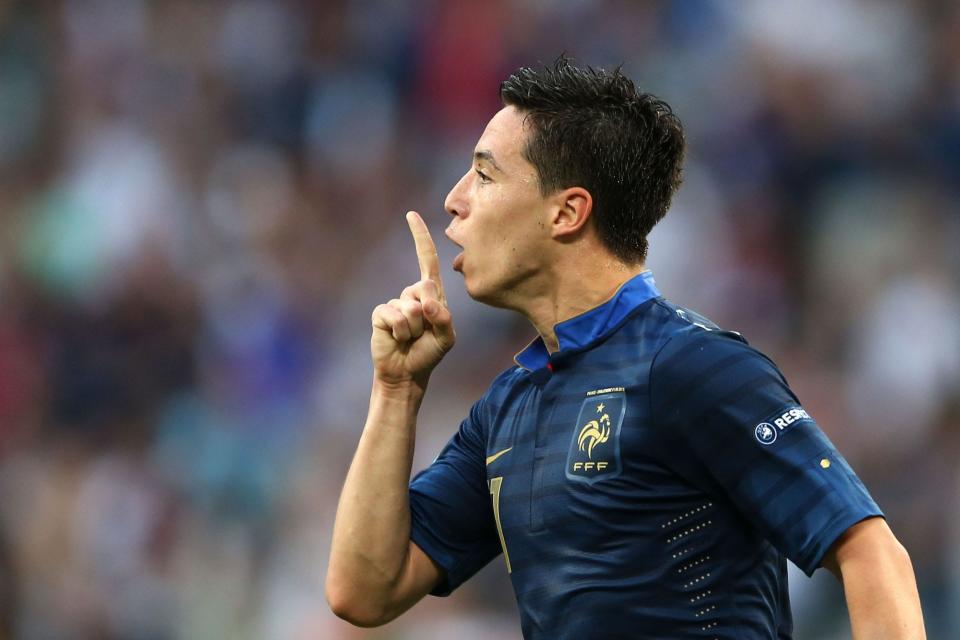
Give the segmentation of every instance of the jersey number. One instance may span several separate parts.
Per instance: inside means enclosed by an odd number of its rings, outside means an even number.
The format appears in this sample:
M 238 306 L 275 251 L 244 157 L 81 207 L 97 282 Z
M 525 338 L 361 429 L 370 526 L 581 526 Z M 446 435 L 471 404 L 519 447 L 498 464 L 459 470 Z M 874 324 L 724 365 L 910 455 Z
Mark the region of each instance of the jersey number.
M 495 477 L 490 479 L 490 492 L 492 496 L 493 509 L 496 524 L 508 572 L 508 574 L 512 572 L 510 560 L 503 532 L 500 516 L 500 494 L 503 481 L 503 477 Z

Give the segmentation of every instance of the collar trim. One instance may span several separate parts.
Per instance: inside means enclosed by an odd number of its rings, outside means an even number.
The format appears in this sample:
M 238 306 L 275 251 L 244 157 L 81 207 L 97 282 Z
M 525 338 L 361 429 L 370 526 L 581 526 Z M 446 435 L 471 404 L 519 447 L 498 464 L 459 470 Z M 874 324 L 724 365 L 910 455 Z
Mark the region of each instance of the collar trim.
M 600 305 L 555 325 L 554 329 L 559 345 L 559 353 L 585 347 L 605 336 L 625 318 L 629 313 L 642 304 L 661 295 L 655 283 L 652 271 L 646 270 L 623 283 L 609 299 Z M 517 365 L 530 372 L 549 366 L 551 355 L 539 335 L 531 343 L 515 356 L 514 360 Z

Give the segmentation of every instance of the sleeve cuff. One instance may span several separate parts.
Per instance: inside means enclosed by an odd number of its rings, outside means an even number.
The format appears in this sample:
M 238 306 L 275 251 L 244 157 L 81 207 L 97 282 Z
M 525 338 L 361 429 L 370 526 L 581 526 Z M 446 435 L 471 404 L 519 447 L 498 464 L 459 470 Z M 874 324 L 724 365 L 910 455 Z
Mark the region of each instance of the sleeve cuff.
M 848 529 L 858 523 L 873 517 L 886 517 L 879 509 L 840 513 L 822 530 L 821 534 L 808 545 L 801 553 L 796 562 L 797 566 L 809 577 L 821 566 L 823 559 L 827 552 L 840 536 Z
M 424 532 L 413 522 L 411 525 L 411 530 L 410 539 L 436 564 L 444 571 L 440 581 L 430 593 L 430 595 L 442 597 L 450 595 L 457 585 L 451 586 L 449 577 L 455 565 L 453 559 L 434 545 L 429 536 Z

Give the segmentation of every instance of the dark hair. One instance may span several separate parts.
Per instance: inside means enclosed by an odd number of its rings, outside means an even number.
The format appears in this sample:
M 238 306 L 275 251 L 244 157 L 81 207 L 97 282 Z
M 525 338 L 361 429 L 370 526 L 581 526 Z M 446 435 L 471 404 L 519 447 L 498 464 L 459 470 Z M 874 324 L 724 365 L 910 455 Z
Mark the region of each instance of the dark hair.
M 522 67 L 501 84 L 500 93 L 503 103 L 524 112 L 533 129 L 523 154 L 538 172 L 540 191 L 545 195 L 573 186 L 584 187 L 593 197 L 593 220 L 601 241 L 620 259 L 628 263 L 642 262 L 647 256 L 647 234 L 663 218 L 680 183 L 685 144 L 681 123 L 666 103 L 649 94 L 640 93 L 634 83 L 617 68 L 611 71 L 573 66 L 568 58 L 561 56 L 552 66 L 541 69 Z

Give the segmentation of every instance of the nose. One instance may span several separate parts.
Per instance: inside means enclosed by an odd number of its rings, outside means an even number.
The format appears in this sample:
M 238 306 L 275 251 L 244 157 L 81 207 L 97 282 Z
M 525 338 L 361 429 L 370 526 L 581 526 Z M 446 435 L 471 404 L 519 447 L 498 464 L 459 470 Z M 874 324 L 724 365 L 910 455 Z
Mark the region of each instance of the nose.
M 467 171 L 453 187 L 448 194 L 445 200 L 444 205 L 445 210 L 454 217 L 463 217 L 468 213 L 466 195 L 467 182 L 471 171 Z

